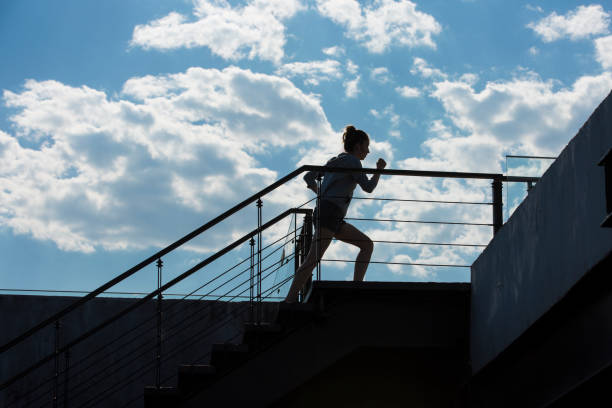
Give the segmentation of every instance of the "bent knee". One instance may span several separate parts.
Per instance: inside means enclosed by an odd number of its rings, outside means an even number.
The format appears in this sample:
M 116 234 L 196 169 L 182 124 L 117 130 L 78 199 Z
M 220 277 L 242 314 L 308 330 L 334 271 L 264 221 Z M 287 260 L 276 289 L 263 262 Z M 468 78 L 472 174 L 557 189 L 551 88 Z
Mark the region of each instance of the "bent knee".
M 372 240 L 368 238 L 368 239 L 361 242 L 360 248 L 362 251 L 371 252 L 373 251 L 374 245 L 373 241 Z

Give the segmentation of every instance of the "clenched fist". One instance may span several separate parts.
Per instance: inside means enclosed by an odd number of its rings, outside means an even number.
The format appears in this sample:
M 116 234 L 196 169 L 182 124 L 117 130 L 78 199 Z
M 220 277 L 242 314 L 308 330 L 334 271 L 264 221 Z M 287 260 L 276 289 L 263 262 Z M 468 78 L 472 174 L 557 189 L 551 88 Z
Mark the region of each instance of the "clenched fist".
M 387 163 L 381 158 L 379 158 L 376 164 L 376 168 L 379 169 L 384 169 L 386 167 Z

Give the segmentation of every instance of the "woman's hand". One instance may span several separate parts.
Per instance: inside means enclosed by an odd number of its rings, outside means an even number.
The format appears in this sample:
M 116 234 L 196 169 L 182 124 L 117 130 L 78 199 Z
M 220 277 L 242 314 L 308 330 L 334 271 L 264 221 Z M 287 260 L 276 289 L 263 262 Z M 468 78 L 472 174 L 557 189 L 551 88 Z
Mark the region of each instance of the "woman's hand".
M 387 163 L 381 158 L 379 158 L 376 164 L 376 168 L 379 169 L 384 169 L 386 167 Z

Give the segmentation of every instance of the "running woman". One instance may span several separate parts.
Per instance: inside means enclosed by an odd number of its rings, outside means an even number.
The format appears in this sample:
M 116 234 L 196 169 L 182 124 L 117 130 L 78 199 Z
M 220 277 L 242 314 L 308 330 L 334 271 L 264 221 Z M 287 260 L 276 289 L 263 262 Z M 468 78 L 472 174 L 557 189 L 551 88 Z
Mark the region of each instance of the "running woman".
M 356 172 L 354 173 L 323 173 L 319 206 L 315 210 L 315 220 L 320 216 L 319 224 L 320 228 L 320 244 L 318 250 L 316 243 L 311 246 L 304 262 L 298 269 L 288 293 L 285 302 L 290 303 L 296 302 L 298 294 L 305 284 L 317 263 L 322 257 L 331 242 L 332 238 L 357 246 L 359 250 L 355 264 L 353 281 L 363 281 L 373 250 L 373 242 L 369 237 L 352 225 L 344 221 L 355 188 L 358 183 L 363 191 L 371 193 L 377 185 L 380 175 L 376 174 L 369 179 L 364 173 Z M 369 152 L 369 137 L 366 132 L 351 125 L 345 127 L 343 138 L 344 152 L 329 160 L 326 165 L 332 167 L 362 169 L 361 161 L 365 159 Z M 317 193 L 316 177 L 320 174 L 313 172 L 307 172 L 304 177 L 309 189 Z M 384 169 L 387 163 L 380 157 L 376 164 L 377 169 Z

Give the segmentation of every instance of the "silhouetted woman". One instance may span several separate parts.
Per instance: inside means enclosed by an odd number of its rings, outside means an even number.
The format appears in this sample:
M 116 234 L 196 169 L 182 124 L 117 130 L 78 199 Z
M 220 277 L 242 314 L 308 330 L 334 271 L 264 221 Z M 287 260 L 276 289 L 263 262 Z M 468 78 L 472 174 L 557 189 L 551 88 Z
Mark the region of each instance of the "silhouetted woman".
M 357 246 L 360 250 L 356 259 L 353 281 L 363 281 L 373 249 L 373 243 L 371 239 L 352 225 L 344 221 L 355 187 L 358 183 L 364 191 L 371 193 L 377 185 L 380 174 L 375 174 L 369 180 L 365 173 L 355 173 L 324 173 L 321 188 L 320 207 L 315 209 L 315 220 L 319 214 L 320 236 L 320 246 L 317 252 L 317 244 L 312 245 L 304 262 L 298 269 L 288 293 L 285 302 L 295 302 L 299 292 L 311 275 L 314 268 L 325 252 L 331 242 L 332 238 Z M 369 154 L 369 137 L 365 132 L 350 125 L 345 128 L 343 136 L 344 152 L 328 161 L 325 166 L 362 169 L 361 162 Z M 317 193 L 317 185 L 315 181 L 318 175 L 314 172 L 309 172 L 303 177 L 309 189 Z M 375 165 L 379 169 L 384 169 L 387 163 L 380 157 Z

